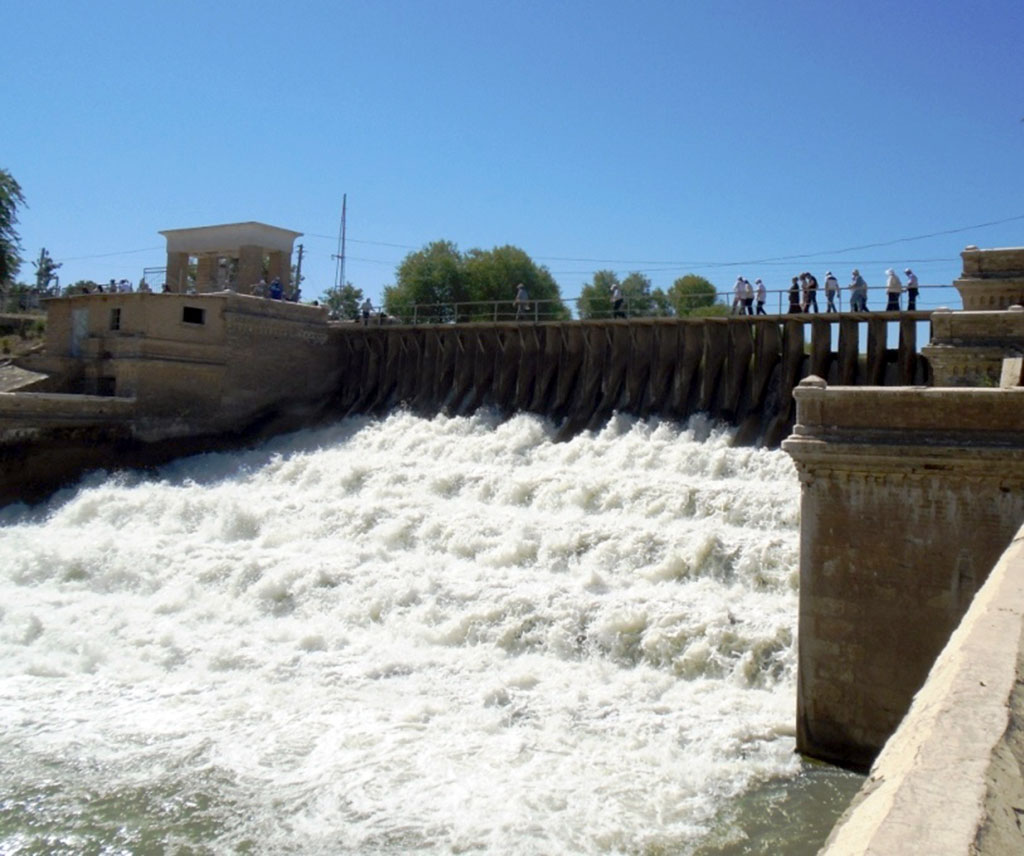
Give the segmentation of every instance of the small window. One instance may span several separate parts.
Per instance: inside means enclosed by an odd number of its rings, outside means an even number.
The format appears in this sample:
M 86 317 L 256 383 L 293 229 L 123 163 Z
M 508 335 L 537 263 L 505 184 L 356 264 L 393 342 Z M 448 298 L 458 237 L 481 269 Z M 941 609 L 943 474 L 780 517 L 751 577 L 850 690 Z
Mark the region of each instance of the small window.
M 205 322 L 205 310 L 199 307 L 183 306 L 182 321 L 185 323 L 203 325 Z
M 112 331 L 116 331 L 120 330 L 121 322 L 121 308 L 114 308 L 110 310 L 110 320 L 109 329 Z

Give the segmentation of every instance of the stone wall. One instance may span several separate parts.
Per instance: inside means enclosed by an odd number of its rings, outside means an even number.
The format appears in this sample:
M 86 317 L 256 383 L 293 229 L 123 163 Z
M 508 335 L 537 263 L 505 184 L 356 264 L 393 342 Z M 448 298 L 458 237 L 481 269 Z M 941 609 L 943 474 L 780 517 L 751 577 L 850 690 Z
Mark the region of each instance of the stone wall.
M 1016 304 L 1024 304 L 1024 248 L 1007 248 L 981 249 L 970 245 L 961 254 L 963 264 L 961 277 L 953 282 L 961 295 L 964 311 L 983 311 L 1002 310 Z
M 1002 856 L 1024 852 L 1024 733 L 1019 724 L 1024 721 L 1024 529 L 1004 553 L 935 664 L 909 712 L 871 769 L 870 775 L 848 812 L 833 831 L 821 856 L 857 856 L 923 853 L 951 856 Z
M 797 423 L 782 447 L 794 457 L 802 483 L 797 734 L 800 752 L 850 767 L 866 768 L 902 719 L 931 666 L 999 556 L 1024 519 L 1024 389 L 913 389 L 829 388 L 819 379 L 808 379 L 796 391 Z
M 999 385 L 1004 359 L 1024 355 L 1024 308 L 1016 306 L 1004 312 L 966 312 L 938 311 L 932 314 L 932 339 L 923 351 L 932 367 L 935 386 L 984 386 L 993 387 Z

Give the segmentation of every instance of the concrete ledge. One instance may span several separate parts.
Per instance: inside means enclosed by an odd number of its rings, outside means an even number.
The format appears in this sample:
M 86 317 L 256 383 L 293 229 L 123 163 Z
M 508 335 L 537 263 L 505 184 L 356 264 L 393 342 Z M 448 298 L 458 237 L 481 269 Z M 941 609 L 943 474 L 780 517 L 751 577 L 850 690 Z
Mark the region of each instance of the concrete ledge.
M 978 856 L 1024 853 L 1024 636 L 1024 529 L 1020 530 L 1002 556 L 936 662 L 908 714 L 871 769 L 870 777 L 828 840 L 821 856 L 916 854 L 960 854 Z
M 861 441 L 867 431 L 877 436 L 886 431 L 895 438 L 909 431 L 928 433 L 934 445 L 947 443 L 952 435 L 960 434 L 967 438 L 976 432 L 983 432 L 989 445 L 993 436 L 1004 433 L 1014 437 L 1015 445 L 1019 445 L 1024 424 L 1024 387 L 999 390 L 986 388 L 895 387 L 891 388 L 826 386 L 822 381 L 808 378 L 793 392 L 799 404 L 799 418 L 794 430 L 794 436 L 838 437 L 855 433 Z
M 66 394 L 9 392 L 0 394 L 0 428 L 29 421 L 35 426 L 42 427 L 54 423 L 68 423 L 77 425 L 129 420 L 134 416 L 136 402 L 135 398 L 118 398 L 107 396 L 95 396 Z

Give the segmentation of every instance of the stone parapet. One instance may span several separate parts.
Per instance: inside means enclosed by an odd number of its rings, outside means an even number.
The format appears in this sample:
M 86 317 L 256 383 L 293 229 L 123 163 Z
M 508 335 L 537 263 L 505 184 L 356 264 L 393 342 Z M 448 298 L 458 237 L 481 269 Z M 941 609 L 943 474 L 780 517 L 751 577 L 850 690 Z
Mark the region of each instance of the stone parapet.
M 855 768 L 866 768 L 902 719 L 931 666 L 991 568 L 1024 519 L 1024 389 L 828 388 L 819 378 L 808 378 L 796 389 L 797 423 L 783 447 L 795 460 L 802 484 L 797 748 L 808 755 Z
M 1024 248 L 979 249 L 972 246 L 966 248 L 961 254 L 963 265 L 962 276 L 953 283 L 960 293 L 965 311 L 980 310 L 1004 310 L 1012 305 L 1024 303 Z
M 935 386 L 998 386 L 1004 359 L 1024 354 L 1024 309 L 1013 306 L 1009 311 L 993 312 L 954 312 L 947 310 L 936 311 L 931 317 L 932 335 L 930 343 L 921 350 L 931 364 Z
M 1024 733 L 1018 725 L 1024 720 L 1024 529 L 1004 553 L 931 670 L 910 711 L 873 766 L 869 778 L 827 842 L 821 856 L 858 856 L 921 853 L 967 856 L 998 856 L 1024 852 Z

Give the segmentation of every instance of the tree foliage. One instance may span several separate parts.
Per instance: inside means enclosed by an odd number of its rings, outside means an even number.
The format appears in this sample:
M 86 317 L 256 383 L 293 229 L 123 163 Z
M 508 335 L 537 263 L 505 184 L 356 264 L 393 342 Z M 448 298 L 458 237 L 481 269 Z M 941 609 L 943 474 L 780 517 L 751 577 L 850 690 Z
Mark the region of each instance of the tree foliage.
M 687 274 L 675 280 L 672 286 L 668 290 L 667 297 L 674 309 L 676 314 L 680 316 L 695 315 L 712 315 L 723 314 L 716 311 L 707 311 L 716 304 L 716 290 L 713 284 L 703 277 L 693 274 Z M 729 307 L 723 307 L 727 313 Z
M 50 283 L 55 281 L 59 282 L 56 272 L 62 265 L 61 263 L 56 263 L 50 255 L 45 247 L 41 249 L 39 259 L 32 264 L 36 269 L 36 293 L 40 295 L 46 295 L 50 293 Z
M 438 322 L 507 319 L 514 314 L 513 302 L 519 282 L 526 287 L 532 308 L 531 316 L 544 320 L 569 318 L 569 312 L 562 302 L 558 286 L 546 267 L 538 266 L 521 248 L 507 245 L 488 250 L 474 249 L 462 254 L 451 241 L 439 240 L 407 255 L 396 271 L 396 284 L 384 289 L 384 307 L 389 314 L 404 320 L 418 319 Z
M 77 294 L 93 293 L 97 291 L 99 284 L 91 280 L 79 280 L 63 289 L 63 296 L 71 296 Z
M 363 300 L 364 295 L 362 290 L 354 287 L 351 282 L 347 282 L 342 286 L 333 286 L 325 291 L 322 296 L 323 303 L 327 308 L 329 317 L 336 320 L 357 319 L 359 307 Z
M 22 264 L 20 238 L 15 228 L 18 222 L 17 207 L 26 205 L 20 186 L 7 169 L 0 169 L 0 285 L 7 285 L 18 273 Z
M 577 310 L 581 319 L 612 318 L 612 291 L 615 285 L 619 285 L 623 298 L 622 311 L 628 317 L 645 317 L 671 314 L 671 307 L 664 292 L 659 289 L 652 290 L 650 278 L 639 272 L 632 272 L 620 281 L 618 275 L 611 270 L 600 270 L 595 273 L 591 281 L 582 287 Z
M 578 314 L 581 319 L 610 318 L 612 313 L 611 293 L 614 286 L 620 284 L 617 274 L 613 271 L 607 270 L 600 270 L 595 272 L 590 283 L 585 284 L 581 289 L 577 307 Z

